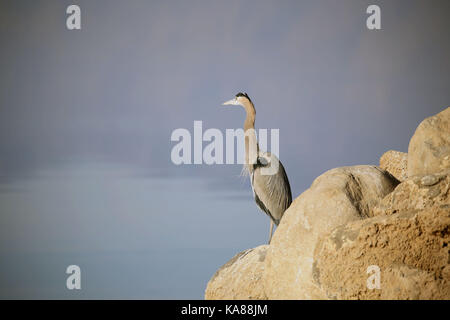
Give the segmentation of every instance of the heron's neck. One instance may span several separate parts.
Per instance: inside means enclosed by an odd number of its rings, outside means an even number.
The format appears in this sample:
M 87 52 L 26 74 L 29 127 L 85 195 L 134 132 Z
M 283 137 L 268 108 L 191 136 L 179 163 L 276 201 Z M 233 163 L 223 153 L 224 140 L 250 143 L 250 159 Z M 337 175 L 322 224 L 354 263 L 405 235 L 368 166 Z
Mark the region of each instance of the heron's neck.
M 244 124 L 244 131 L 247 131 L 249 129 L 255 129 L 254 125 L 255 121 L 255 117 L 254 113 L 253 115 L 247 113 L 247 115 Z
M 255 117 L 256 114 L 255 109 L 253 105 L 250 101 L 245 101 L 243 104 L 243 106 L 246 112 L 246 118 L 244 124 L 244 131 L 248 130 L 249 129 L 254 129 Z
M 245 165 L 250 173 L 253 169 L 253 164 L 256 163 L 257 155 L 259 151 L 259 147 L 257 142 L 254 124 L 255 122 L 255 115 L 256 113 L 254 107 L 250 102 L 246 102 L 244 105 L 246 112 L 246 118 L 244 123 L 245 141 Z

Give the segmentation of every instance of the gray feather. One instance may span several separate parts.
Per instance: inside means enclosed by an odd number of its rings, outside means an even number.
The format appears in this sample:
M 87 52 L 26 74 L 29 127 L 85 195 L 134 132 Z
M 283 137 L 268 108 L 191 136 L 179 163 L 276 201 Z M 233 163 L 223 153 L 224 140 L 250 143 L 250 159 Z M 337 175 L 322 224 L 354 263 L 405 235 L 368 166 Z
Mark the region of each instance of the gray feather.
M 257 163 L 253 167 L 251 175 L 251 182 L 255 200 L 259 208 L 267 214 L 273 221 L 277 225 L 278 225 L 285 211 L 290 205 L 292 202 L 292 196 L 289 181 L 282 163 L 278 159 L 279 163 L 278 172 L 272 175 L 263 175 L 260 170 L 266 166 L 270 166 L 271 160 L 276 157 L 267 152 L 260 156 Z

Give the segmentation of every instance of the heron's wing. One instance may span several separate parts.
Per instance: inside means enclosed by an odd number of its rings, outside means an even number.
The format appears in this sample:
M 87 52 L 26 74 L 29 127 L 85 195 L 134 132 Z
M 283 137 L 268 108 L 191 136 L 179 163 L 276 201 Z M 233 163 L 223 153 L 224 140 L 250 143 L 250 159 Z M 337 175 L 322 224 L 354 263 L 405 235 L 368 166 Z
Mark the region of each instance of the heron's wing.
M 292 201 L 292 196 L 289 181 L 282 163 L 273 155 L 266 153 L 259 157 L 258 158 L 258 162 L 255 166 L 251 176 L 252 182 L 252 186 L 256 202 L 259 207 L 274 220 L 277 225 L 284 212 L 290 205 Z M 279 163 L 278 170 L 275 174 L 269 175 L 263 175 L 261 169 L 269 165 L 275 158 Z

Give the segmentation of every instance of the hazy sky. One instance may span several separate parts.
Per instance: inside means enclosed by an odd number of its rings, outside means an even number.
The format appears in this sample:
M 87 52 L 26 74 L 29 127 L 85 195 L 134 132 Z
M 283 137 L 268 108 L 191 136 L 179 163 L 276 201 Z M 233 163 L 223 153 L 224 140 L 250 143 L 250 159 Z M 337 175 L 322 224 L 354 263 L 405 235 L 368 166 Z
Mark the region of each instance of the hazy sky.
M 280 157 L 287 171 L 295 197 L 305 190 L 318 175 L 334 167 L 359 164 L 378 164 L 379 157 L 389 149 L 407 151 L 409 140 L 420 121 L 450 105 L 450 40 L 450 1 L 343 1 L 267 1 L 263 0 L 229 1 L 0 1 L 0 289 L 1 297 L 74 297 L 64 287 L 66 261 L 83 260 L 96 288 L 86 286 L 81 297 L 200 298 L 211 273 L 238 251 L 266 242 L 269 220 L 253 205 L 249 184 L 238 177 L 240 165 L 175 166 L 170 160 L 172 130 L 183 127 L 192 132 L 194 120 L 203 120 L 203 128 L 241 128 L 245 115 L 241 109 L 221 107 L 221 103 L 232 98 L 239 91 L 246 91 L 255 103 L 257 128 L 280 128 Z M 77 3 L 81 8 L 82 30 L 66 30 L 66 6 Z M 380 5 L 382 30 L 372 31 L 366 28 L 366 9 L 370 3 Z M 26 265 L 35 265 L 39 286 L 26 281 Z M 109 288 L 116 273 L 129 275 L 128 280 Z M 113 259 L 116 270 L 102 273 L 107 259 Z

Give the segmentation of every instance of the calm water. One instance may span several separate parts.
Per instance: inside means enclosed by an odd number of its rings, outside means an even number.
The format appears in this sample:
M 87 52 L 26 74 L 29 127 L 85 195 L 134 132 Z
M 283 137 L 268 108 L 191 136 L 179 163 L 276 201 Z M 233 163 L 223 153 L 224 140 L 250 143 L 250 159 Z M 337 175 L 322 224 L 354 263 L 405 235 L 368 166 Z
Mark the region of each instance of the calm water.
M 14 179 L 0 184 L 0 207 L 1 213 L 0 236 L 0 298 L 71 298 L 202 299 L 206 283 L 217 269 L 239 251 L 265 243 L 268 231 L 268 220 L 255 206 L 246 182 L 238 177 L 231 177 L 235 184 L 232 190 L 226 186 L 219 188 L 220 182 L 204 178 L 164 178 L 136 173 L 121 167 L 95 164 L 75 167 L 67 167 L 26 178 Z M 81 290 L 67 290 L 65 268 L 73 263 L 81 267 Z

